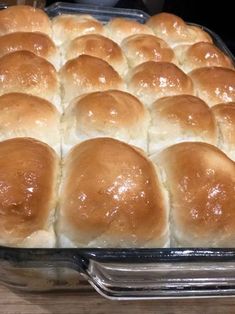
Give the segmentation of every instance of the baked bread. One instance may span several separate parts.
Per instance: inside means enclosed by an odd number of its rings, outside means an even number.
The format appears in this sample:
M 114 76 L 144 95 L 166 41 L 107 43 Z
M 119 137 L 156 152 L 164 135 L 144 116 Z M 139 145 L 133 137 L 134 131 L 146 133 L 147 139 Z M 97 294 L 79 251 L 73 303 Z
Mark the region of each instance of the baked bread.
M 149 18 L 149 19 L 146 23 L 147 26 L 151 28 L 157 37 L 161 38 L 169 44 L 172 48 L 178 45 L 193 44 L 199 42 L 212 42 L 210 35 L 204 31 L 199 27 L 186 24 L 180 17 L 173 14 L 163 12 L 155 15 Z
M 163 97 L 152 104 L 150 114 L 151 112 L 151 125 L 149 129 L 149 153 L 152 154 L 176 143 L 186 141 L 198 141 L 207 142 L 216 145 L 217 143 L 217 132 L 215 119 L 210 109 L 203 100 L 191 95 L 180 95 L 176 96 Z
M 189 73 L 189 75 L 193 81 L 195 90 L 197 96 L 204 100 L 210 107 L 219 103 L 223 103 L 231 102 L 235 101 L 235 71 L 231 69 L 219 67 L 205 67 L 203 68 L 196 69 Z
M 230 68 L 233 68 L 232 62 L 221 50 L 211 43 L 205 42 L 201 42 L 191 45 L 187 45 L 177 46 L 174 50 L 179 61 L 179 65 L 182 70 L 187 73 L 197 68 L 213 66 L 218 66 Z
M 186 142 L 171 146 L 158 155 L 155 159 L 162 170 L 165 183 L 169 190 L 171 202 L 170 205 L 171 209 L 170 213 L 171 221 L 171 247 L 235 247 L 235 213 L 234 209 L 235 199 L 235 163 L 231 160 L 222 152 L 214 146 L 204 143 Z
M 139 34 L 128 37 L 122 41 L 121 46 L 127 58 L 130 67 L 134 67 L 142 63 L 149 61 L 155 61 L 172 62 L 177 64 L 177 60 L 175 56 L 174 51 L 161 39 L 153 35 Z
M 6 93 L 17 92 L 31 94 L 37 96 L 42 97 L 51 102 L 59 109 L 60 107 L 59 82 L 58 83 L 57 73 L 54 67 L 49 62 L 42 58 L 37 56 L 31 52 L 27 51 L 17 51 L 6 55 L 0 58 L 0 96 Z
M 212 112 L 214 115 L 219 129 L 220 135 L 219 142 L 218 144 L 220 149 L 222 149 L 228 156 L 234 160 L 235 160 L 235 101 L 234 103 L 220 104 L 216 105 L 211 108 Z
M 10 33 L 19 32 L 38 32 L 46 34 L 50 37 L 52 32 L 51 27 L 51 22 L 47 14 L 42 10 L 31 6 L 23 5 L 17 5 L 15 6 L 10 6 L 5 9 L 0 11 L 0 36 Z
M 140 23 L 136 21 L 123 18 L 112 18 L 105 26 L 106 36 L 110 38 L 119 44 L 126 38 L 132 35 L 139 34 L 147 34 L 154 35 L 153 31 L 146 25 Z
M 0 96 L 0 141 L 12 138 L 21 137 L 31 137 L 46 143 L 50 146 L 55 149 L 58 154 L 60 154 L 60 115 L 57 109 L 49 102 L 44 99 L 31 95 L 19 93 L 11 93 Z
M 14 33 L 7 34 L 0 37 L 0 57 L 12 52 L 25 50 L 30 51 L 35 54 L 45 59 L 54 65 L 55 69 L 59 69 L 60 65 L 60 57 L 59 52 L 56 47 L 54 43 L 50 38 L 50 37 L 45 34 L 34 32 L 16 32 Z
M 116 90 L 109 90 L 102 92 L 97 92 L 86 94 L 74 99 L 66 109 L 62 124 L 63 126 L 63 153 L 67 152 L 69 148 L 87 139 L 99 137 L 110 137 L 118 139 L 141 148 L 147 152 L 147 131 L 149 123 L 149 113 L 140 101 L 132 95 L 128 93 Z
M 52 21 L 53 37 L 56 45 L 60 45 L 66 42 L 66 41 L 70 41 L 82 35 L 91 34 L 104 34 L 104 28 L 101 22 L 92 17 L 91 15 L 81 14 L 72 15 L 68 14 L 57 15 Z
M 120 247 L 163 247 L 168 245 L 168 214 L 164 191 L 157 174 L 156 169 L 149 159 L 139 150 L 122 142 L 109 138 L 99 138 L 82 142 L 71 150 L 65 160 L 59 216 L 57 232 L 59 239 L 59 246 L 64 247 L 107 247 L 111 248 Z
M 192 80 L 182 71 L 175 65 L 171 63 L 165 62 L 159 62 L 149 61 L 141 64 L 129 71 L 128 80 L 128 90 L 140 99 L 145 105 L 149 106 L 156 100 L 165 96 L 169 96 L 183 94 L 192 94 L 194 93 Z
M 81 55 L 74 59 L 70 60 L 64 65 L 60 71 L 60 77 L 62 88 L 62 98 L 64 106 L 66 107 L 68 103 L 74 98 L 82 94 L 90 92 L 98 91 L 102 91 L 110 89 L 124 89 L 125 87 L 124 83 L 118 73 L 105 61 L 95 57 L 86 55 Z
M 105 61 L 111 65 L 120 75 L 125 75 L 128 69 L 128 65 L 125 57 L 121 49 L 118 44 L 114 42 L 110 39 L 101 35 L 97 34 L 90 34 L 88 35 L 80 36 L 69 42 L 64 45 L 61 50 L 62 52 L 62 58 L 66 61 L 77 57 L 83 54 L 93 56 L 101 59 Z
M 0 142 L 0 210 L 0 244 L 6 246 L 38 248 L 36 247 L 54 247 L 56 242 L 54 230 L 55 213 L 57 197 L 58 171 L 59 160 L 56 154 L 48 145 L 29 138 L 15 138 Z

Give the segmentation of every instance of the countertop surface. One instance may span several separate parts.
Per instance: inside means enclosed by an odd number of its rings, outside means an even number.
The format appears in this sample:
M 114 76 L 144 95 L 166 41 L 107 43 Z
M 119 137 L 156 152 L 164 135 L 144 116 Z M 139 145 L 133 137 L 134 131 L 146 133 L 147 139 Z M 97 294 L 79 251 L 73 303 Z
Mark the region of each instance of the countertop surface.
M 113 301 L 107 300 L 100 296 L 95 292 L 63 292 L 39 293 L 30 293 L 15 291 L 0 285 L 0 314 L 75 314 L 80 313 L 91 314 L 89 313 L 100 314 L 107 313 L 118 314 L 122 313 L 129 314 L 133 313 L 138 314 L 154 313 L 155 314 L 192 314 L 196 313 L 211 314 L 235 314 L 235 298 L 207 299 L 170 300 L 148 301 Z

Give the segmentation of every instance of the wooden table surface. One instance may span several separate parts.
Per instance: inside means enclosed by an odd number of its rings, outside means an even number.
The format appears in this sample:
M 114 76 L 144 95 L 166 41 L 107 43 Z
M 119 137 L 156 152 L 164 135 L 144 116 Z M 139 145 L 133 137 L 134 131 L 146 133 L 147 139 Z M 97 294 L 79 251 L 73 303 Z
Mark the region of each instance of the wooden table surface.
M 123 313 L 128 314 L 132 313 L 139 314 L 153 313 L 168 314 L 192 314 L 196 313 L 205 314 L 235 314 L 235 298 L 209 299 L 176 300 L 144 301 L 109 301 L 100 296 L 96 293 L 89 292 L 64 292 L 42 293 L 29 293 L 14 291 L 0 285 L 0 314 L 73 314 L 82 313 L 89 314 L 93 313 L 102 314 L 106 313 L 117 314 Z

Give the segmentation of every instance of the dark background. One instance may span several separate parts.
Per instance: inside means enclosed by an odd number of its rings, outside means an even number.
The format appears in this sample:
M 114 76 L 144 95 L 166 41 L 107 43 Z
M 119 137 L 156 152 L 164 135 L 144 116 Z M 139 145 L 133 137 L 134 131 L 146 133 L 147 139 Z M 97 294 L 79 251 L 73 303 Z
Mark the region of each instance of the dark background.
M 192 22 L 205 26 L 209 28 L 215 32 L 222 38 L 235 56 L 235 0 L 224 0 L 220 1 L 214 0 L 165 0 L 164 5 L 162 10 L 168 12 L 176 14 L 182 17 L 185 21 Z M 116 6 L 116 7 L 131 8 L 140 9 L 145 11 L 150 14 L 154 14 L 154 12 L 149 12 L 142 0 L 120 0 Z M 56 1 L 47 1 L 47 5 L 48 4 L 52 3 Z M 97 0 L 97 6 L 100 1 Z M 72 0 L 67 2 L 73 2 Z

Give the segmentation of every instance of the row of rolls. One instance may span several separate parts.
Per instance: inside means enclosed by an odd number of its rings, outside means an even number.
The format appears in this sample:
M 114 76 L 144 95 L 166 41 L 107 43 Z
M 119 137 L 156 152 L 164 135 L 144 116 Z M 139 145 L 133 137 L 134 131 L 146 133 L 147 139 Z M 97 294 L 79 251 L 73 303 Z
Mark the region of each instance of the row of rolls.
M 187 24 L 177 16 L 165 13 L 153 16 L 144 24 L 121 18 L 114 18 L 104 25 L 93 17 L 86 15 L 60 15 L 51 19 L 41 10 L 25 6 L 12 6 L 0 12 L 0 244 L 5 246 L 32 247 L 233 247 L 235 236 L 235 124 L 235 73 L 232 61 L 214 45 L 210 36 L 199 27 Z

